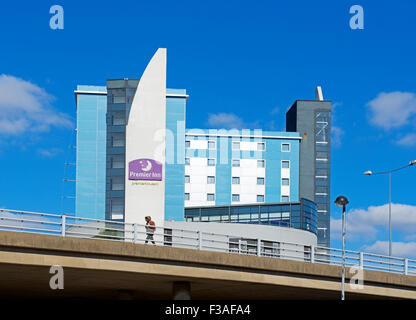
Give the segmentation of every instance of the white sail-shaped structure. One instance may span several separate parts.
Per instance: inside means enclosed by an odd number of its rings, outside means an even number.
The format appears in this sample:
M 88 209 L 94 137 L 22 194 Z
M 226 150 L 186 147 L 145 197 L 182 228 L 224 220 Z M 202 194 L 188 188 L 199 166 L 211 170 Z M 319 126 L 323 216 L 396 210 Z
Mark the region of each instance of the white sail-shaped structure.
M 159 48 L 146 68 L 139 82 L 131 107 L 126 128 L 126 153 L 125 202 L 125 223 L 145 224 L 144 216 L 151 216 L 156 225 L 162 226 L 164 221 L 165 201 L 165 141 L 166 119 L 166 67 L 167 53 L 165 48 Z

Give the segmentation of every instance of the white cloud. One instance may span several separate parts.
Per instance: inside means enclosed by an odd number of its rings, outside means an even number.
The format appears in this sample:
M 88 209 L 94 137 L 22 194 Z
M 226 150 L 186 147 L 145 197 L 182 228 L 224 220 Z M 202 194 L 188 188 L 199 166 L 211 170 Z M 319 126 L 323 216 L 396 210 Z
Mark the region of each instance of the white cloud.
M 220 113 L 216 114 L 209 114 L 208 119 L 208 125 L 209 125 L 214 128 L 235 129 L 242 129 L 244 125 L 244 123 L 243 119 L 232 113 Z
M 41 156 L 49 158 L 52 158 L 56 156 L 60 153 L 62 152 L 62 150 L 58 148 L 52 148 L 50 149 L 38 149 L 37 151 Z
M 29 132 L 40 132 L 49 131 L 52 126 L 65 128 L 72 127 L 72 122 L 67 114 L 54 110 L 51 106 L 51 102 L 55 99 L 43 89 L 32 83 L 13 76 L 2 74 L 0 77 L 0 134 L 16 136 Z
M 278 107 L 274 107 L 270 112 L 271 115 L 275 115 L 279 113 L 280 112 L 280 108 Z
M 341 106 L 342 106 L 343 103 L 341 102 L 334 102 L 331 107 L 332 107 L 332 111 L 336 110 L 334 109 Z
M 378 206 L 371 206 L 367 209 L 354 209 L 346 213 L 347 227 L 347 239 L 354 241 L 368 241 L 375 240 L 379 232 L 388 229 L 388 204 Z M 392 204 L 392 230 L 403 232 L 405 237 L 415 232 L 416 228 L 416 206 L 400 204 Z M 342 220 L 331 218 L 331 237 L 335 239 L 341 239 L 341 230 Z
M 332 145 L 335 147 L 339 147 L 341 144 L 341 139 L 344 134 L 344 131 L 340 128 L 336 126 L 332 126 L 331 129 L 331 135 Z
M 367 106 L 371 112 L 370 122 L 374 125 L 382 128 L 386 130 L 401 127 L 407 124 L 416 113 L 416 94 L 408 92 L 392 92 L 388 93 L 382 92 L 374 99 L 367 103 Z
M 411 147 L 416 145 L 416 133 L 410 133 L 399 139 L 396 143 L 401 146 Z
M 392 257 L 402 257 L 411 258 L 416 257 L 416 242 L 392 242 Z M 388 255 L 389 251 L 389 241 L 378 241 L 368 246 L 364 246 L 364 250 L 367 252 L 384 255 Z

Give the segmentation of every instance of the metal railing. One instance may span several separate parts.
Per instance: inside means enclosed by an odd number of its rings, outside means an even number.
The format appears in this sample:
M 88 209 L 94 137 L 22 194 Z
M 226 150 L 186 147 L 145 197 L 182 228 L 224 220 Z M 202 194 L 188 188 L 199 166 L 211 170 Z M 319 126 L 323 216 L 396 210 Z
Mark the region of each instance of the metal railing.
M 7 231 L 54 235 L 66 237 L 72 237 L 140 243 L 146 243 L 164 246 L 231 253 L 251 255 L 333 265 L 342 266 L 342 249 L 305 245 L 287 242 L 278 242 L 267 239 L 250 239 L 240 235 L 229 235 L 190 230 L 156 226 L 156 230 L 152 231 L 143 224 L 135 224 L 104 220 L 100 220 L 61 215 L 3 209 L 0 209 L 0 231 Z M 406 258 L 392 257 L 370 253 L 349 250 L 345 250 L 345 266 L 351 267 L 416 276 L 416 261 Z

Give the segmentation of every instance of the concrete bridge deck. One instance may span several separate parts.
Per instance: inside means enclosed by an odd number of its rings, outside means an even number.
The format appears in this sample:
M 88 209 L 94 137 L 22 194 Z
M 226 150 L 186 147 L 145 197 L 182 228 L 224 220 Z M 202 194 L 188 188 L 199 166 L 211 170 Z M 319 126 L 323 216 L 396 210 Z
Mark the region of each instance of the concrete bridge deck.
M 108 299 L 126 298 L 131 299 L 172 299 L 172 282 L 179 281 L 191 282 L 191 299 L 237 300 L 242 299 L 340 299 L 341 281 L 341 268 L 336 266 L 271 258 L 186 249 L 103 240 L 74 238 L 24 233 L 0 232 L 0 298 L 63 298 Z M 346 299 L 416 299 L 416 277 L 390 273 L 364 270 L 364 288 L 358 290 L 350 287 L 347 267 Z M 61 265 L 64 270 L 64 290 L 50 290 L 49 281 L 52 276 L 49 272 L 51 265 Z

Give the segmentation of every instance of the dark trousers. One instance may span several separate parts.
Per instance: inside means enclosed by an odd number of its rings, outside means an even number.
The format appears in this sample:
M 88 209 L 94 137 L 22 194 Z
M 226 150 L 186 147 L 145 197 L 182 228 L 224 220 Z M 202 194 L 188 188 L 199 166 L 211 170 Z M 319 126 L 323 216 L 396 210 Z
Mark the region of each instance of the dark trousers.
M 147 236 L 145 242 L 145 244 L 147 244 L 149 240 L 154 244 L 155 244 L 155 242 L 153 238 L 153 233 L 149 232 L 146 233 Z

